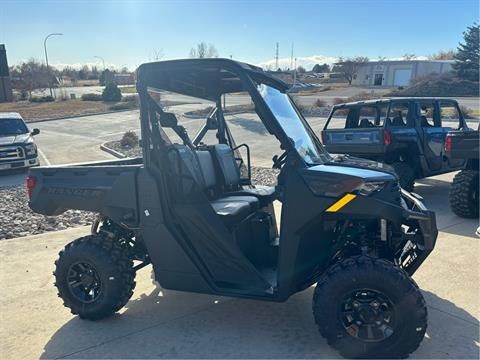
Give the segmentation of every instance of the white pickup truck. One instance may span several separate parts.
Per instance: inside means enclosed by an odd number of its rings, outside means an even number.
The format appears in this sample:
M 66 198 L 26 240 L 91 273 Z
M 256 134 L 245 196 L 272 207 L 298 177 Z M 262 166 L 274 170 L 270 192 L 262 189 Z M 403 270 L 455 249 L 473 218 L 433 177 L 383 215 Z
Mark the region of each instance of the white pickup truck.
M 0 171 L 21 168 L 26 168 L 39 165 L 37 148 L 32 137 L 40 133 L 39 129 L 34 129 L 30 131 L 20 114 L 11 112 L 7 113 L 0 113 Z

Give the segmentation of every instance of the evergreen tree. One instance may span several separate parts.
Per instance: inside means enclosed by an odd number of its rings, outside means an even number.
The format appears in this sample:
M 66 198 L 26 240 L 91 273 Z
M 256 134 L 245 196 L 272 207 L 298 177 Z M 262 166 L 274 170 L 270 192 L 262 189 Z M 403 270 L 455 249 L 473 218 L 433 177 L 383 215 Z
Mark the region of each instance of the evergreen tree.
M 456 62 L 453 66 L 454 70 L 459 78 L 474 81 L 479 81 L 480 51 L 479 36 L 480 26 L 476 23 L 471 26 L 470 25 L 464 33 L 463 31 L 464 43 L 459 43 L 455 57 Z

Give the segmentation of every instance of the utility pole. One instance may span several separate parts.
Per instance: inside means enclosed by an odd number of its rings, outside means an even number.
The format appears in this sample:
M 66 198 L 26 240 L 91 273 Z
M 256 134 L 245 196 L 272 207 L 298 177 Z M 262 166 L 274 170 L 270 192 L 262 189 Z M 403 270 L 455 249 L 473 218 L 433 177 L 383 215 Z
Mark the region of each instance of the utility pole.
M 58 36 L 60 36 L 64 34 L 62 33 L 51 33 L 47 35 L 44 40 L 44 47 L 46 63 L 47 71 L 47 80 L 49 87 L 50 92 L 50 96 L 53 97 L 53 93 L 52 88 L 50 82 L 50 76 L 48 60 L 47 48 L 46 44 L 49 37 L 57 35 Z
M 293 87 L 294 87 L 296 83 L 297 71 L 297 58 L 295 58 L 294 61 L 294 74 Z
M 99 56 L 94 56 L 94 58 L 97 58 L 101 60 L 103 65 L 103 69 L 104 71 L 106 70 L 104 58 Z
M 294 43 L 292 41 L 291 50 L 291 58 L 290 65 L 290 69 L 292 69 L 293 65 L 294 48 Z
M 275 67 L 276 67 L 275 71 L 277 71 L 279 68 L 279 44 L 277 41 L 276 45 L 275 62 Z

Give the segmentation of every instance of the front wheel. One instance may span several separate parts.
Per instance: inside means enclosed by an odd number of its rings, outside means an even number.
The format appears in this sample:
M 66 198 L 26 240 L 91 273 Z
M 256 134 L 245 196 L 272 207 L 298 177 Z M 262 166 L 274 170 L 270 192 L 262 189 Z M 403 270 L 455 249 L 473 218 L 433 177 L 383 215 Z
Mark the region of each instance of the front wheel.
M 479 172 L 472 170 L 463 170 L 455 175 L 450 191 L 449 197 L 450 199 L 450 205 L 453 212 L 460 217 L 471 218 L 478 218 L 479 214 Z
M 387 261 L 364 256 L 349 258 L 332 266 L 320 280 L 315 289 L 313 300 L 313 311 L 316 323 L 322 336 L 326 338 L 329 345 L 339 351 L 342 356 L 350 358 L 376 358 L 406 357 L 417 349 L 423 338 L 427 327 L 427 311 L 424 299 L 417 285 L 404 271 Z
M 58 294 L 63 300 L 65 306 L 69 308 L 73 314 L 77 314 L 82 318 L 97 320 L 112 315 L 126 304 L 132 295 L 135 284 L 135 272 L 133 268 L 133 261 L 130 259 L 128 249 L 118 242 L 107 239 L 98 234 L 84 237 L 76 240 L 69 244 L 59 253 L 59 257 L 55 263 L 55 285 L 58 290 Z

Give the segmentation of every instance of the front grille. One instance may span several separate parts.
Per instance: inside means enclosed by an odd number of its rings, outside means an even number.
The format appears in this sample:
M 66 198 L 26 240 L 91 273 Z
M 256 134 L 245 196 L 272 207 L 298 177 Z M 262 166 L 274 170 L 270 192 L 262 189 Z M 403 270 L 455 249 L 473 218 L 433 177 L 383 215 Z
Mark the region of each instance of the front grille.
M 18 146 L 10 146 L 8 147 L 0 147 L 0 162 L 3 161 L 9 161 L 23 159 L 25 156 L 23 148 Z

